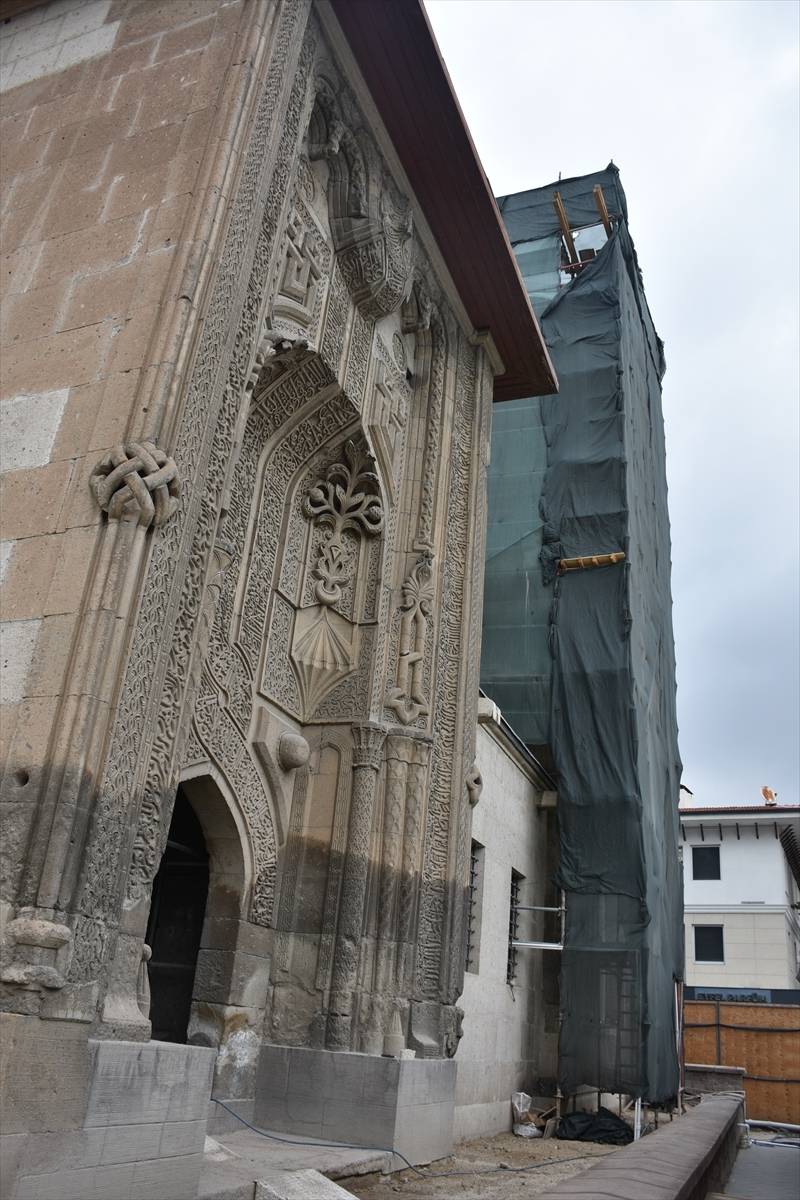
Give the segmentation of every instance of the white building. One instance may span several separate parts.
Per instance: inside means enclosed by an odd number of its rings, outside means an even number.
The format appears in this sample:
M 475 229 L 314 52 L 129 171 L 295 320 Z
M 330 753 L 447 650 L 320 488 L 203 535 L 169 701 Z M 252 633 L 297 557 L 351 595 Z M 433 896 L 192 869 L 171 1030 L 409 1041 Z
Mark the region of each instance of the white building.
M 683 854 L 686 962 L 686 983 L 696 998 L 742 999 L 751 994 L 797 990 L 800 985 L 800 807 L 771 805 L 700 808 L 681 805 L 680 813 Z M 790 1000 L 788 996 L 760 994 L 757 999 L 768 1001 Z
M 463 1036 L 456 1059 L 458 1069 L 453 1133 L 456 1141 L 510 1128 L 510 1093 L 519 1090 L 546 1096 L 554 1094 L 557 1058 L 560 953 L 526 949 L 513 951 L 510 938 L 558 941 L 558 916 L 530 911 L 528 906 L 557 906 L 560 895 L 553 881 L 557 855 L 556 797 L 551 779 L 505 721 L 495 703 L 484 696 L 479 702 L 476 762 L 481 778 L 480 798 L 473 792 L 469 934 L 464 988 L 459 1004 L 464 1011 Z

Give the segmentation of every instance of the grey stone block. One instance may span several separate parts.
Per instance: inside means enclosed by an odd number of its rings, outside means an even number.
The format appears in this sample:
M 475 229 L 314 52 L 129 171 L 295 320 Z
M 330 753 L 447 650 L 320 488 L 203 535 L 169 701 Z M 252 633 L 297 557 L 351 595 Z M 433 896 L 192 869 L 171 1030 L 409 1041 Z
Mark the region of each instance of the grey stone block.
M 210 1094 L 215 1052 L 212 1048 L 153 1042 L 146 1044 L 127 1042 L 96 1041 L 89 1044 L 93 1054 L 93 1068 L 86 1122 L 87 1127 L 109 1125 L 204 1119 Z
M 452 1101 L 448 1103 L 406 1106 L 398 1109 L 393 1147 L 413 1163 L 430 1162 L 448 1156 L 452 1152 L 453 1139 L 454 1105 Z
M 92 1130 L 92 1132 L 104 1132 L 101 1161 L 102 1165 L 126 1163 L 155 1158 L 159 1153 L 159 1145 L 162 1133 L 162 1126 L 157 1123 L 111 1126 L 103 1130 Z
M 219 1105 L 211 1101 L 209 1105 L 206 1133 L 212 1137 L 226 1133 L 240 1131 L 243 1127 L 241 1123 L 235 1116 Z M 256 1124 L 255 1111 L 255 1099 L 225 1098 L 225 1102 L 235 1112 L 251 1124 Z
M 51 1172 L 43 1174 L 23 1175 L 18 1181 L 14 1200 L 83 1200 L 94 1191 L 94 1167 L 80 1170 Z
M 232 918 L 214 916 L 206 919 L 203 934 L 203 946 L 209 949 L 234 950 L 264 958 L 270 958 L 272 944 L 272 930 Z
M 178 1155 L 185 1155 L 202 1153 L 206 1131 L 206 1120 L 195 1120 L 184 1122 L 171 1122 L 164 1125 L 161 1130 L 161 1136 L 157 1155 L 162 1158 Z
M 197 1000 L 244 1007 L 259 1008 L 265 1004 L 269 981 L 269 960 L 263 957 L 222 948 L 203 949 L 199 952 L 194 983 L 194 995 Z
M 363 1054 L 310 1049 L 263 1046 L 260 1061 L 255 1104 L 255 1123 L 266 1129 L 296 1133 L 377 1149 L 400 1149 L 413 1161 L 428 1161 L 451 1152 L 456 1074 L 456 1066 L 451 1060 L 399 1060 Z M 398 1136 L 402 1137 L 404 1149 L 399 1145 Z
M 347 1101 L 330 1098 L 325 1101 L 323 1119 L 323 1136 L 333 1141 L 346 1142 L 354 1145 L 389 1150 L 393 1149 L 396 1114 L 396 1106 L 384 1106 L 373 1104 L 366 1104 L 362 1101 Z
M 724 1092 L 744 1089 L 745 1068 L 694 1064 L 685 1064 L 685 1086 L 688 1091 L 707 1094 L 717 1092 Z
M 18 1182 L 15 1200 L 129 1200 L 134 1171 L 134 1164 L 129 1163 L 106 1167 L 94 1167 L 77 1170 L 51 1172 L 46 1174 L 33 1174 L 22 1177 Z
M 102 1165 L 95 1168 L 92 1183 L 92 1190 L 85 1195 L 81 1200 L 129 1200 L 130 1193 L 135 1167 L 133 1163 Z
M 4 1134 L 31 1132 L 39 1133 L 80 1128 L 83 1124 L 89 1075 L 88 1028 L 76 1022 L 44 1021 L 39 1018 L 0 1012 L 0 1127 Z
M 344 1099 L 361 1099 L 365 1071 L 366 1055 L 311 1050 L 291 1057 L 289 1070 L 288 1091 L 293 1095 L 316 1097 L 340 1097 Z
M 256 1079 L 256 1089 L 257 1095 L 270 1096 L 285 1096 L 288 1088 L 290 1048 L 264 1044 L 261 1049 Z
M 457 1068 L 453 1060 L 412 1059 L 399 1062 L 400 1072 L 398 1086 L 398 1106 L 403 1107 L 411 1105 L 423 1105 L 448 1102 L 454 1099 L 456 1086 Z
M 322 1136 L 323 1099 L 313 1101 L 303 1097 L 273 1097 L 256 1095 L 256 1124 L 268 1130 L 309 1135 L 318 1138 Z
M 365 1102 L 383 1104 L 396 1102 L 400 1073 L 400 1062 L 394 1058 L 371 1057 L 365 1065 L 364 1070 L 363 1098 Z
M 18 1170 L 24 1157 L 28 1135 L 23 1133 L 0 1135 L 0 1200 L 9 1200 L 13 1193 L 16 1182 Z
M 148 1162 L 140 1162 L 136 1164 L 130 1190 L 130 1200 L 195 1200 L 203 1157 L 202 1152 L 191 1155 L 179 1156 L 165 1159 L 161 1158 Z
M 212 1162 L 206 1157 L 201 1170 L 197 1193 L 197 1200 L 254 1200 L 256 1183 L 253 1177 L 253 1172 L 234 1166 Z
M 255 1200 L 346 1200 L 352 1194 L 313 1168 L 295 1171 L 271 1172 L 256 1183 Z
M 63 1132 L 32 1134 L 28 1135 L 20 1169 L 23 1174 L 47 1173 L 57 1165 L 62 1170 L 93 1167 L 101 1162 L 106 1133 L 105 1129 L 98 1128 Z

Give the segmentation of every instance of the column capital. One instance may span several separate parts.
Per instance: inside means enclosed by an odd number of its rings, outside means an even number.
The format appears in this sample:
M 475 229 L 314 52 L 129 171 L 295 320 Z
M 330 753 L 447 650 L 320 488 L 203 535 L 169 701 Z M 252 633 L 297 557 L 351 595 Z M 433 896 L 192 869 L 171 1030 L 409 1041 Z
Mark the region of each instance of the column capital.
M 354 769 L 365 767 L 378 771 L 381 767 L 383 746 L 386 736 L 386 730 L 376 725 L 369 723 L 352 725 L 352 733 L 354 746 L 353 753 L 353 765 Z

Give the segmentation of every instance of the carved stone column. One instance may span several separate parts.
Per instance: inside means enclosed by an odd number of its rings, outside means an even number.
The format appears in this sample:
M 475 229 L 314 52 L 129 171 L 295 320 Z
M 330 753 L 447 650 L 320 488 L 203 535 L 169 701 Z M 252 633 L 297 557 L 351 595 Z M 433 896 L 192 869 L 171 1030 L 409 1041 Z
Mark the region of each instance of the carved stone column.
M 412 749 L 408 769 L 407 790 L 398 906 L 396 979 L 399 994 L 409 996 L 413 983 L 413 969 L 415 914 L 418 899 L 422 837 L 425 817 L 428 769 L 431 747 L 429 740 L 417 738 L 411 744 Z
M 353 779 L 348 834 L 347 855 L 342 886 L 327 1026 L 327 1046 L 331 1049 L 350 1049 L 353 1008 L 353 994 L 357 978 L 369 862 L 369 848 L 378 775 L 381 765 L 385 731 L 374 725 L 353 725 Z
M 396 1027 L 400 1011 L 405 1005 L 403 982 L 406 977 L 405 961 L 413 952 L 411 926 L 418 881 L 420 845 L 429 745 L 426 738 L 405 734 L 389 735 L 386 752 L 387 771 L 383 817 L 383 830 L 377 920 L 377 936 L 374 983 L 369 1041 L 365 1040 L 365 1048 L 388 1054 L 387 1045 L 401 1033 Z
M 376 978 L 377 991 L 382 994 L 388 992 L 393 973 L 395 910 L 397 902 L 409 762 L 413 743 L 404 736 L 388 736 L 386 752 L 387 769 L 384 806 L 377 935 Z

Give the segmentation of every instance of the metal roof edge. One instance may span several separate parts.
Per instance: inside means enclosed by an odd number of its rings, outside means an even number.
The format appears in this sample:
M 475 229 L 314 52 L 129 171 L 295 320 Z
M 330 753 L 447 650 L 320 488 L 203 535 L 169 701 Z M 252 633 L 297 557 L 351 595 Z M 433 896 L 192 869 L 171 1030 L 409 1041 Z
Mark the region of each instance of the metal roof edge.
M 318 0 L 319 10 L 328 9 L 342 33 L 422 211 L 474 331 L 489 331 L 496 349 L 494 368 L 502 364 L 504 372 L 495 376 L 494 399 L 504 400 L 557 393 L 558 381 L 496 203 L 421 0 L 397 0 L 380 4 L 370 0 Z

